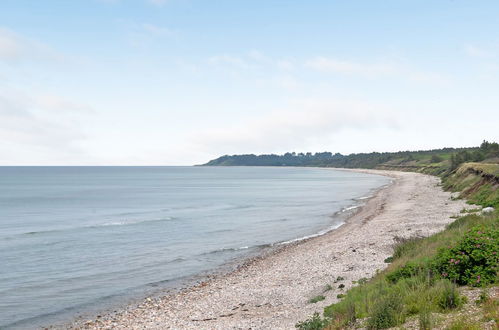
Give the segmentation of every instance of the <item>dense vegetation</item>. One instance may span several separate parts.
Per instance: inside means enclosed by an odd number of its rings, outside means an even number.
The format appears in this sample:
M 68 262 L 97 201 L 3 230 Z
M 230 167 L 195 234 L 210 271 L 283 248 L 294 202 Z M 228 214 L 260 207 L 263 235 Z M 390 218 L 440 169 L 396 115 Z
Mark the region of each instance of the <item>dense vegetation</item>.
M 479 321 L 471 321 L 465 317 L 459 318 L 452 313 L 459 310 L 467 299 L 459 293 L 459 286 L 477 287 L 486 289 L 498 284 L 499 244 L 499 201 L 497 195 L 499 188 L 499 164 L 465 163 L 453 171 L 449 168 L 442 174 L 444 187 L 461 192 L 461 196 L 483 207 L 494 206 L 497 210 L 486 214 L 467 214 L 454 221 L 444 231 L 426 238 L 401 239 L 394 247 L 394 255 L 386 260 L 392 264 L 368 281 L 361 281 L 359 285 L 349 290 L 338 303 L 326 307 L 322 316 L 317 313 L 307 320 L 297 324 L 298 329 L 339 329 L 363 327 L 370 329 L 381 329 L 399 326 L 410 319 L 421 329 L 430 329 L 436 326 L 438 319 L 435 315 L 450 315 L 452 322 L 443 327 L 450 329 L 481 329 L 484 322 L 495 322 L 493 326 L 499 326 L 499 300 L 487 296 L 486 290 L 476 303 L 481 309 Z
M 447 148 L 423 151 L 386 152 L 382 153 L 376 152 L 345 155 L 330 152 L 312 153 L 287 153 L 283 155 L 270 154 L 266 155 L 256 155 L 252 154 L 242 155 L 226 155 L 210 161 L 203 165 L 210 166 L 311 166 L 357 168 L 378 168 L 387 167 L 414 170 L 434 174 L 438 174 L 446 170 L 454 170 L 461 164 L 466 162 L 499 161 L 499 144 L 484 141 L 480 147 L 468 148 Z

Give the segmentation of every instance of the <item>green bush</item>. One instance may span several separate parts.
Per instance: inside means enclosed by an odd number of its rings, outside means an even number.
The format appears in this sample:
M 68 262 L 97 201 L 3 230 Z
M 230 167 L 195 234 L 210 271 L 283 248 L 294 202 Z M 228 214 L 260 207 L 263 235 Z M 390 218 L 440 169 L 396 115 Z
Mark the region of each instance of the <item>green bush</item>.
M 420 243 L 422 239 L 423 238 L 417 237 L 404 238 L 402 237 L 395 237 L 396 242 L 394 246 L 394 251 L 393 255 L 392 260 L 397 259 L 403 256 L 407 255 L 417 247 Z
M 392 263 L 394 258 L 392 257 L 394 256 L 390 256 L 385 259 L 384 260 L 385 263 Z
M 453 321 L 447 328 L 447 330 L 480 330 L 481 328 L 480 324 L 467 320 L 463 317 Z
M 370 329 L 383 329 L 392 327 L 404 322 L 403 321 L 403 302 L 400 296 L 395 294 L 391 294 L 381 299 L 375 306 L 368 321 L 367 328 Z
M 402 279 L 414 277 L 420 274 L 424 274 L 428 271 L 424 261 L 428 261 L 426 260 L 421 261 L 419 260 L 416 261 L 412 261 L 408 262 L 403 266 L 398 268 L 391 272 L 386 275 L 387 280 L 393 283 L 395 283 Z
M 429 330 L 433 328 L 433 320 L 431 312 L 428 308 L 424 308 L 419 314 L 419 329 L 422 330 Z
M 430 313 L 445 312 L 458 308 L 466 301 L 466 297 L 461 297 L 457 289 L 458 279 L 465 278 L 466 273 L 472 278 L 475 271 L 488 275 L 480 275 L 480 285 L 484 285 L 487 281 L 497 281 L 497 254 L 499 250 L 497 244 L 499 221 L 498 212 L 487 215 L 467 215 L 458 219 L 444 231 L 424 239 L 399 240 L 398 256 L 385 270 L 378 273 L 369 280 L 359 280 L 357 285 L 347 291 L 340 301 L 324 308 L 324 318 L 329 322 L 328 327 L 332 329 L 346 329 L 359 319 L 366 319 L 365 326 L 374 329 L 401 325 L 406 317 L 416 316 L 415 320 L 419 322 L 420 329 L 430 329 L 433 325 Z M 490 311 L 487 317 L 494 320 L 498 318 L 497 307 L 498 303 L 489 299 L 480 306 Z M 456 256 L 464 256 L 459 252 L 465 252 L 470 266 L 468 273 L 454 266 L 460 266 L 462 260 L 456 264 Z M 456 271 L 453 277 L 448 270 L 446 276 L 442 276 L 443 269 L 451 268 Z M 460 325 L 456 321 L 456 330 Z M 476 267 L 478 264 L 487 267 Z
M 311 303 L 317 303 L 317 302 L 325 300 L 325 296 L 321 295 L 319 295 L 315 297 L 310 299 L 308 302 Z
M 299 322 L 294 326 L 298 329 L 303 330 L 321 330 L 326 327 L 329 323 L 329 321 L 320 317 L 319 313 L 315 312 L 311 317 L 304 321 L 300 322 Z
M 491 228 L 486 228 L 482 226 L 477 226 L 470 229 L 458 243 L 455 247 L 444 249 L 440 249 L 433 263 L 432 267 L 436 273 L 443 278 L 447 278 L 461 285 L 483 286 L 497 281 L 497 277 L 499 257 L 498 255 L 499 247 L 499 229 Z
M 436 287 L 440 292 L 437 298 L 438 304 L 440 308 L 444 311 L 454 309 L 460 306 L 463 301 L 458 292 L 456 285 L 452 283 L 447 280 L 444 280 L 437 283 Z

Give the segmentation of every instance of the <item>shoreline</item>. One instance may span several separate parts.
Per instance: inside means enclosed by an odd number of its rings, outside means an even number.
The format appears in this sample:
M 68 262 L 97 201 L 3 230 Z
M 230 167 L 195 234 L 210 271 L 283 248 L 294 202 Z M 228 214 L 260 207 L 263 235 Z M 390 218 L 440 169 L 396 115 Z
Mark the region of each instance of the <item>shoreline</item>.
M 75 328 L 80 329 L 93 320 L 99 320 L 102 316 L 108 317 L 125 310 L 136 308 L 149 298 L 152 299 L 169 297 L 202 285 L 217 278 L 227 276 L 258 261 L 278 253 L 291 246 L 299 245 L 307 241 L 312 240 L 336 230 L 346 224 L 352 216 L 361 211 L 368 201 L 375 197 L 380 190 L 385 189 L 392 184 L 393 180 L 370 190 L 361 196 L 351 199 L 351 203 L 329 215 L 334 220 L 332 224 L 314 233 L 292 239 L 256 246 L 248 247 L 249 251 L 246 255 L 234 257 L 220 265 L 202 272 L 177 279 L 165 281 L 169 283 L 159 286 L 154 290 L 134 295 L 124 295 L 111 299 L 115 301 L 111 304 L 91 305 L 85 306 L 75 311 L 67 312 L 67 315 L 55 315 L 52 322 L 32 324 L 33 326 L 43 329 L 58 329 Z M 312 167 L 323 170 L 344 170 L 334 168 Z M 298 167 L 307 169 L 311 167 Z
M 229 249 L 233 250 L 245 250 L 243 255 L 234 256 L 220 264 L 215 265 L 208 269 L 192 274 L 169 280 L 164 280 L 131 289 L 127 292 L 121 292 L 115 295 L 104 297 L 91 303 L 85 303 L 55 312 L 34 317 L 9 324 L 8 328 L 16 329 L 35 328 L 66 329 L 72 324 L 81 324 L 89 320 L 95 320 L 104 316 L 112 314 L 125 309 L 135 308 L 148 298 L 164 297 L 173 295 L 211 280 L 216 277 L 223 277 L 256 260 L 264 258 L 281 250 L 287 246 L 297 244 L 326 234 L 340 227 L 371 198 L 375 192 L 391 184 L 387 179 L 378 186 L 364 191 L 360 194 L 345 200 L 347 204 L 323 215 L 325 223 L 314 231 L 302 234 L 294 238 L 285 238 L 281 240 L 265 244 Z M 299 167 L 305 169 L 326 171 L 331 170 L 326 168 Z
M 443 192 L 437 185 L 440 179 L 416 173 L 370 170 L 332 169 L 361 172 L 392 177 L 392 183 L 379 188 L 347 217 L 341 225 L 322 234 L 270 248 L 252 256 L 234 262 L 236 266 L 229 272 L 214 272 L 196 285 L 181 288 L 173 293 L 161 292 L 136 304 L 132 304 L 114 313 L 106 313 L 88 321 L 77 319 L 66 328 L 101 329 L 117 327 L 132 328 L 206 328 L 210 329 L 229 328 L 264 328 L 285 329 L 294 328 L 295 323 L 306 318 L 315 311 L 322 311 L 323 307 L 337 301 L 336 295 L 344 291 L 360 278 L 372 276 L 377 270 L 385 267 L 383 260 L 389 256 L 394 237 L 403 235 L 389 225 L 397 226 L 396 220 L 389 214 L 388 223 L 382 219 L 390 207 L 400 208 L 400 197 L 405 200 L 417 200 L 419 189 L 424 188 L 436 191 L 439 198 L 431 198 L 424 202 L 446 207 L 437 224 L 421 221 L 411 224 L 426 227 L 415 230 L 405 236 L 411 236 L 414 232 L 423 237 L 442 229 L 444 225 L 452 221 L 449 216 L 458 213 L 465 205 L 463 201 L 450 201 L 450 193 Z M 390 229 L 384 232 L 370 233 L 380 227 L 369 228 L 375 220 L 379 220 Z M 324 295 L 326 299 L 312 305 L 307 301 L 317 295 Z M 339 277 L 346 278 L 340 283 L 334 281 Z M 345 284 L 345 289 L 337 288 L 338 284 Z M 335 287 L 326 291 L 327 284 Z M 417 185 L 411 190 L 410 185 Z M 401 210 L 410 210 L 406 207 Z M 433 215 L 430 211 L 427 216 Z

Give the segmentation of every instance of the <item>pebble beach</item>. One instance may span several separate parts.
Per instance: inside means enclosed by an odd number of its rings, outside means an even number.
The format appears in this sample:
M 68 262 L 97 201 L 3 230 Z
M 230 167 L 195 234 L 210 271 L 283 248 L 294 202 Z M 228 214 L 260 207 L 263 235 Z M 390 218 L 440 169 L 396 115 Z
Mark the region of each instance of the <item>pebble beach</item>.
M 283 246 L 243 262 L 231 272 L 210 277 L 199 283 L 176 292 L 156 295 L 112 313 L 98 315 L 93 319 L 78 319 L 63 328 L 80 329 L 293 329 L 296 323 L 305 319 L 315 312 L 322 312 L 324 307 L 337 301 L 337 295 L 344 292 L 361 278 L 368 278 L 388 265 L 383 261 L 392 254 L 394 241 L 399 237 L 427 236 L 442 230 L 465 207 L 469 207 L 464 200 L 451 200 L 451 194 L 442 190 L 439 178 L 416 173 L 372 170 L 356 170 L 360 172 L 390 176 L 393 180 L 392 184 L 379 190 L 340 227 L 321 236 Z M 314 303 L 309 300 L 319 295 L 325 296 L 324 300 Z

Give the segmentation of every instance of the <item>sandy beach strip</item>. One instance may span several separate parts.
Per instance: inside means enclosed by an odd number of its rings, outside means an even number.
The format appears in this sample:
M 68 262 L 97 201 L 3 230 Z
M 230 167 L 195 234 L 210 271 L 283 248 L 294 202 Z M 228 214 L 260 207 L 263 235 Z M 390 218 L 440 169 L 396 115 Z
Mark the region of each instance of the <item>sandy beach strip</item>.
M 451 200 L 450 193 L 442 191 L 439 178 L 416 173 L 368 170 L 357 170 L 362 172 L 391 176 L 395 181 L 386 188 L 380 190 L 341 227 L 324 235 L 287 246 L 262 258 L 256 258 L 228 274 L 217 276 L 198 285 L 173 294 L 146 299 L 141 303 L 90 321 L 77 320 L 70 327 L 85 329 L 294 329 L 294 325 L 315 312 L 322 312 L 324 307 L 337 301 L 337 295 L 346 291 L 357 280 L 370 277 L 387 265 L 383 260 L 391 255 L 395 237 L 427 236 L 444 229 L 445 225 L 453 221 L 450 217 L 459 213 L 462 208 L 470 206 L 461 200 Z M 325 295 L 325 300 L 315 303 L 309 303 L 310 299 L 318 295 Z M 335 282 L 339 276 L 345 280 Z M 340 283 L 346 287 L 339 289 Z M 326 291 L 327 285 L 333 286 Z

